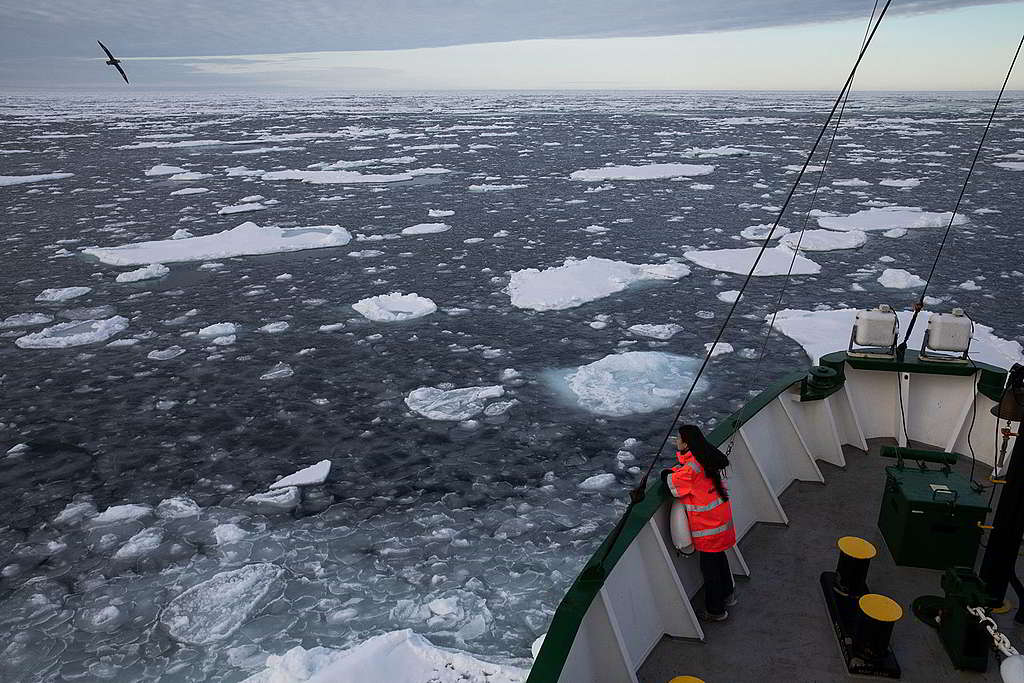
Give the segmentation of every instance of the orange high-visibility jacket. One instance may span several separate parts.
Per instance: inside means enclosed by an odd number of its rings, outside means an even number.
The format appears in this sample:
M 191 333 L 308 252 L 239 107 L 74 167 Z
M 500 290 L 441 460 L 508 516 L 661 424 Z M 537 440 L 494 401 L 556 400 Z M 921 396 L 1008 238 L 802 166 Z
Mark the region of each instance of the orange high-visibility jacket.
M 704 472 L 691 452 L 681 453 L 677 451 L 678 465 L 674 467 L 667 483 L 673 496 L 680 498 L 687 512 L 687 517 L 694 546 L 699 552 L 720 552 L 732 547 L 736 541 L 730 502 L 721 498 L 716 491 L 712 480 Z

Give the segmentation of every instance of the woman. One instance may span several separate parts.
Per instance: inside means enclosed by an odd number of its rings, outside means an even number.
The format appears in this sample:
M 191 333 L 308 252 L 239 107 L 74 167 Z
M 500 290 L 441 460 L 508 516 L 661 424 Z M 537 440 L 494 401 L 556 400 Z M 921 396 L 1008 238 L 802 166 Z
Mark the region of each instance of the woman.
M 705 439 L 699 427 L 692 425 L 682 425 L 677 440 L 677 457 L 679 464 L 672 469 L 663 471 L 670 492 L 684 504 L 694 546 L 698 553 L 704 584 L 706 609 L 701 615 L 702 620 L 723 621 L 729 616 L 726 607 L 736 604 L 733 579 L 725 551 L 735 545 L 736 539 L 728 493 L 723 480 L 723 471 L 729 464 L 728 457 Z

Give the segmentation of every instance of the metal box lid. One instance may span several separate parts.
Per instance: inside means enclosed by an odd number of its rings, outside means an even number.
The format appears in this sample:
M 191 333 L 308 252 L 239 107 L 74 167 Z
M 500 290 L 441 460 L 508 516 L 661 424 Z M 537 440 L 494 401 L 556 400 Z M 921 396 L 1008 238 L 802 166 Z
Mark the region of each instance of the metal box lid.
M 924 470 L 890 466 L 885 468 L 888 476 L 893 478 L 903 495 L 909 502 L 919 504 L 953 504 L 959 507 L 975 508 L 989 510 L 986 498 L 972 487 L 970 480 L 955 471 L 947 473 L 941 470 Z

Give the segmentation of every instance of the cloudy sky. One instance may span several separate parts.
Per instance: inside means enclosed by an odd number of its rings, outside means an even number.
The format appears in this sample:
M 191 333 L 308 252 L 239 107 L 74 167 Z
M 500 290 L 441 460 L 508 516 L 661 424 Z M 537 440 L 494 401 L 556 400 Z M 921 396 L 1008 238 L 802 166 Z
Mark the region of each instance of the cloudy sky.
M 837 89 L 854 57 L 875 0 L 46 0 L 42 2 L 0 0 L 0 87 L 123 88 L 113 71 L 101 64 L 97 37 L 122 58 L 136 88 L 338 89 L 541 88 L 806 89 Z M 941 90 L 997 89 L 1024 27 L 1024 2 L 1005 0 L 895 0 L 858 78 L 860 89 Z M 1016 76 L 1010 86 L 1024 89 L 1024 77 Z

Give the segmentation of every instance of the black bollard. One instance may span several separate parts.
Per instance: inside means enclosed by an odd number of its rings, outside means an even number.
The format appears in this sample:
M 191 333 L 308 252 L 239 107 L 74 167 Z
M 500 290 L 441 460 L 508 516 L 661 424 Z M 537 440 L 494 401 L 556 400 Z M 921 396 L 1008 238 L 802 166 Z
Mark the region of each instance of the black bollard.
M 860 613 L 853 640 L 852 653 L 856 656 L 869 661 L 877 661 L 886 658 L 889 652 L 889 643 L 895 622 L 902 618 L 903 611 L 900 605 L 888 597 L 877 594 L 869 593 L 862 596 L 858 602 Z
M 837 544 L 840 551 L 839 559 L 837 564 L 834 590 L 841 595 L 852 597 L 863 595 L 867 591 L 866 580 L 871 559 L 875 557 L 877 553 L 875 546 L 866 540 L 852 536 L 844 536 L 839 539 Z

